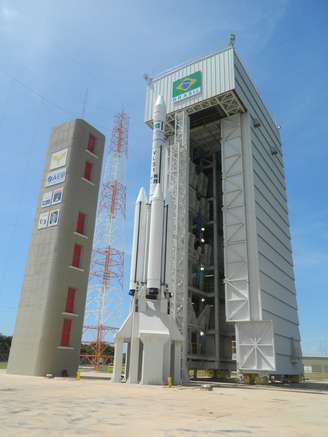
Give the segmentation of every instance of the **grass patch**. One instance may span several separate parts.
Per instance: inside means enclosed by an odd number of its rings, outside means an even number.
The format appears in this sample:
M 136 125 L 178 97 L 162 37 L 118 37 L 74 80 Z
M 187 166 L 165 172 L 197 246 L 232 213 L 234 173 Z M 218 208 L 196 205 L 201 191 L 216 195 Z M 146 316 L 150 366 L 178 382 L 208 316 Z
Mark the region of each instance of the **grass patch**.
M 6 369 L 7 368 L 7 364 L 9 363 L 6 362 L 0 362 L 0 369 Z

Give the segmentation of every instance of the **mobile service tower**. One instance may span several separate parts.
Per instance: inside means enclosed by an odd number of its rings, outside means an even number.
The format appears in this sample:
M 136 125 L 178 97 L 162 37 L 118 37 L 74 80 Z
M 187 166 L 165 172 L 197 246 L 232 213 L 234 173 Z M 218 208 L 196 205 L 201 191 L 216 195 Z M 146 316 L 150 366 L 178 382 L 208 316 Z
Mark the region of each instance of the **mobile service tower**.
M 176 384 L 187 380 L 189 369 L 207 369 L 227 373 L 237 369 L 244 373 L 275 375 L 299 375 L 303 373 L 291 244 L 282 149 L 279 130 L 237 55 L 234 46 L 172 69 L 148 80 L 146 99 L 145 122 L 153 131 L 151 175 L 149 199 L 141 188 L 136 204 L 131 266 L 130 293 L 132 297 L 130 313 L 115 337 L 114 381 L 120 382 L 124 343 L 128 343 L 126 369 L 127 381 L 132 383 L 163 384 L 170 375 Z

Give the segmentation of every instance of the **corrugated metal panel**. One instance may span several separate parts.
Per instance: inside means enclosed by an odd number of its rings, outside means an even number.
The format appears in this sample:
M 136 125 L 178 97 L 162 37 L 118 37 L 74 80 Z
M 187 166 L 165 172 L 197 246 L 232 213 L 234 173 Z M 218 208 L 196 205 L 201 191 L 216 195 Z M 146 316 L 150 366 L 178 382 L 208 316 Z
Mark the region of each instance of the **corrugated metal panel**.
M 290 236 L 289 227 L 286 227 L 286 225 L 281 223 L 281 218 L 265 199 L 263 196 L 261 199 L 261 193 L 257 191 L 256 206 L 256 217 L 264 224 L 271 229 L 278 238 L 285 243 L 290 251 Z
M 278 200 L 273 191 L 273 190 L 268 188 L 269 181 L 267 179 L 265 182 L 259 178 L 255 170 L 254 171 L 254 179 L 255 185 L 259 191 L 262 195 L 261 197 L 265 199 L 277 213 L 283 222 L 285 226 L 289 226 L 288 214 L 287 210 L 284 206 L 281 201 Z
M 257 158 L 255 153 L 253 153 L 253 167 L 255 172 L 258 176 L 272 192 L 277 201 L 281 203 L 284 209 L 286 209 L 286 194 L 283 186 L 280 182 L 278 178 L 276 178 L 272 170 L 263 159 L 260 160 Z
M 282 302 L 269 295 L 265 293 L 262 296 L 262 301 L 263 309 L 268 311 L 287 320 L 289 320 L 295 323 L 296 324 L 298 324 L 298 320 L 297 313 L 294 307 L 288 305 L 284 302 Z
M 253 135 L 252 142 L 254 158 L 260 164 L 267 174 L 269 174 L 271 179 L 275 180 L 274 184 L 278 184 L 281 188 L 282 192 L 285 193 L 285 184 L 283 171 L 282 173 L 280 164 L 272 163 L 272 155 L 267 147 L 263 148 L 262 143 L 266 141 L 266 139 L 264 135 L 256 129 L 253 129 Z
M 262 293 L 269 295 L 277 300 L 280 300 L 293 307 L 296 308 L 296 305 L 295 294 L 291 291 L 287 289 L 280 286 L 279 286 L 269 278 L 262 274 L 260 276 Z
M 292 278 L 294 278 L 293 271 L 293 263 L 291 259 L 290 253 L 287 253 L 287 251 L 282 251 L 276 241 L 271 234 L 261 235 L 258 231 L 258 248 L 259 252 L 264 254 L 266 256 L 278 267 L 285 272 Z
M 276 234 L 269 229 L 266 225 L 261 223 L 261 221 L 257 220 L 256 227 L 257 225 L 257 231 L 259 238 L 266 242 L 270 241 L 272 245 L 273 248 L 279 253 L 281 253 L 282 257 L 289 263 L 292 265 L 292 259 L 291 255 L 290 248 L 286 246 L 286 244 L 278 238 Z
M 290 354 L 287 356 L 285 356 L 279 353 L 277 353 L 276 356 L 276 364 L 277 368 L 282 369 L 286 369 L 286 373 L 290 374 L 294 374 L 295 370 L 295 367 L 291 365 L 290 358 Z M 302 368 L 301 369 L 300 367 L 299 372 L 302 373 Z
M 276 341 L 275 339 L 276 345 L 280 351 L 280 355 L 284 356 L 289 359 L 291 347 L 291 343 L 289 338 L 281 337 L 283 336 L 276 335 Z M 289 365 L 290 367 L 290 362 Z
M 223 93 L 230 90 L 234 89 L 234 51 L 230 48 L 225 50 L 194 61 L 188 64 L 163 74 L 153 79 L 151 84 L 147 86 L 145 114 L 145 123 L 152 121 L 153 106 L 158 95 L 162 95 L 165 101 L 167 108 L 167 114 Z M 178 102 L 174 103 L 172 99 L 172 90 L 173 82 L 197 71 L 202 71 L 202 90 L 200 94 L 194 96 Z
M 266 197 L 264 193 L 263 194 L 261 190 L 261 186 L 255 185 L 255 197 L 256 203 L 262 210 L 266 211 L 269 216 L 271 216 L 272 219 L 288 236 L 289 232 L 289 226 L 287 220 L 286 222 L 286 217 L 283 216 L 279 210 L 275 209 L 274 200 Z M 268 194 L 268 192 L 265 193 Z
M 279 150 L 281 148 L 279 131 L 271 115 L 265 106 L 254 84 L 249 77 L 238 57 L 235 52 L 234 58 L 235 70 L 235 87 L 238 95 L 252 115 L 256 117 L 261 123 L 263 128 L 273 144 L 277 146 Z
M 259 260 L 260 270 L 266 274 L 270 277 L 271 277 L 283 286 L 289 288 L 287 289 L 293 290 L 294 288 L 294 278 L 290 277 L 288 273 L 289 272 L 285 272 L 273 263 L 267 256 L 262 253 L 260 254 L 259 255 Z
M 274 327 L 274 333 L 280 337 L 289 338 L 294 337 L 296 340 L 299 339 L 299 333 L 298 329 L 299 327 L 298 323 L 286 318 L 282 315 L 276 314 L 275 315 L 273 311 L 269 311 L 264 309 L 263 312 L 263 320 L 272 320 Z M 277 347 L 277 353 L 282 352 Z M 283 372 L 284 373 L 283 369 L 276 369 Z

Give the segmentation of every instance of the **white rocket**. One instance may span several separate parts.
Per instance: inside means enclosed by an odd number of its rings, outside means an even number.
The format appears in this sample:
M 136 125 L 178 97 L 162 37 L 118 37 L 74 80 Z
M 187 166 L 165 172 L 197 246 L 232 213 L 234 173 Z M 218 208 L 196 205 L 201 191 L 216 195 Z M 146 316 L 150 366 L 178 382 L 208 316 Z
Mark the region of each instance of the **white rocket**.
M 129 293 L 132 297 L 132 303 L 130 313 L 115 337 L 115 355 L 113 381 L 119 383 L 121 376 L 123 341 L 129 344 L 128 351 L 127 382 L 135 383 L 164 384 L 168 376 L 172 376 L 177 384 L 181 381 L 180 369 L 182 336 L 178 329 L 173 315 L 169 314 L 169 301 L 172 295 L 165 281 L 165 271 L 167 252 L 167 213 L 169 205 L 165 198 L 167 191 L 168 163 L 168 149 L 165 137 L 166 107 L 162 97 L 158 95 L 153 112 L 153 129 L 152 158 L 150 184 L 150 200 L 148 204 L 144 189 L 141 188 L 136 202 L 135 209 L 131 263 Z M 170 375 L 173 360 L 175 362 L 174 375 Z
M 130 294 L 133 295 L 143 284 L 147 283 L 146 294 L 148 299 L 156 299 L 160 293 L 162 277 L 162 258 L 164 251 L 163 242 L 164 228 L 164 203 L 163 192 L 165 181 L 167 166 L 167 154 L 164 130 L 165 129 L 166 107 L 163 99 L 160 95 L 156 101 L 153 114 L 154 126 L 153 130 L 152 159 L 150 183 L 150 204 L 147 205 L 147 200 L 145 192 L 141 187 L 136 203 L 135 208 L 133 238 L 130 276 Z

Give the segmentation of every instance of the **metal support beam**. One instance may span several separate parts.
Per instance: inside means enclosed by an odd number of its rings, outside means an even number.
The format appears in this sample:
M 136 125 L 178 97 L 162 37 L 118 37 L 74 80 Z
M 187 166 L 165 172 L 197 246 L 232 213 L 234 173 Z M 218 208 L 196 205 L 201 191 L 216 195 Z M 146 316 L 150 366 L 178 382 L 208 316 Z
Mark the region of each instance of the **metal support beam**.
M 175 113 L 175 129 L 174 142 L 171 146 L 170 155 L 170 194 L 172 233 L 172 241 L 170 263 L 171 261 L 171 272 L 170 276 L 171 286 L 173 293 L 173 300 L 171 310 L 171 314 L 175 317 L 179 330 L 186 340 L 182 346 L 182 378 L 187 380 L 187 353 L 188 323 L 187 319 L 188 311 L 188 255 L 188 220 L 188 200 L 189 178 L 189 115 L 184 111 Z

